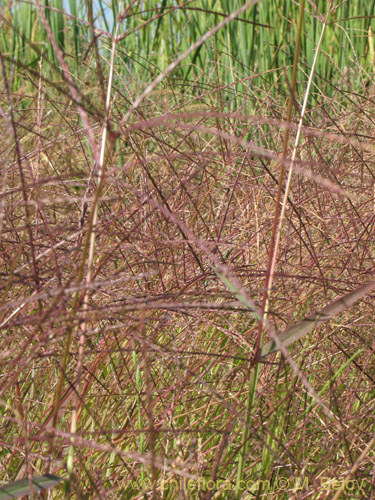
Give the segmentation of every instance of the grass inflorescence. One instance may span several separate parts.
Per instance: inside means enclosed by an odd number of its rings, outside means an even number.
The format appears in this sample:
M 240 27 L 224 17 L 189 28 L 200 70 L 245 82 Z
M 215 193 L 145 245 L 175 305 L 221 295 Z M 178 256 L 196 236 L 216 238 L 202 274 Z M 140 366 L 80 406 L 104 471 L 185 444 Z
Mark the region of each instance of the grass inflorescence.
M 373 343 L 374 252 L 373 229 L 375 213 L 373 123 L 374 40 L 371 26 L 375 3 L 307 1 L 194 2 L 92 2 L 27 0 L 1 4 L 0 64 L 1 68 L 1 189 L 0 212 L 1 280 L 0 497 L 103 499 L 326 498 L 370 498 L 375 492 L 373 477 L 374 348 Z

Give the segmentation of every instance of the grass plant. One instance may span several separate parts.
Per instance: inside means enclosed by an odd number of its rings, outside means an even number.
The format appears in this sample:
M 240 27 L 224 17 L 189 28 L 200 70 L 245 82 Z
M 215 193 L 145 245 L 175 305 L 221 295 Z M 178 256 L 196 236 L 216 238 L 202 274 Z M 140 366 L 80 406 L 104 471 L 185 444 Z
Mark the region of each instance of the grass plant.
M 375 191 L 373 131 L 374 123 L 374 62 L 373 21 L 375 2 L 263 0 L 243 1 L 105 1 L 22 0 L 0 3 L 1 120 L 0 281 L 0 498 L 145 499 L 276 499 L 371 498 L 375 493 L 373 420 L 375 388 L 373 328 Z

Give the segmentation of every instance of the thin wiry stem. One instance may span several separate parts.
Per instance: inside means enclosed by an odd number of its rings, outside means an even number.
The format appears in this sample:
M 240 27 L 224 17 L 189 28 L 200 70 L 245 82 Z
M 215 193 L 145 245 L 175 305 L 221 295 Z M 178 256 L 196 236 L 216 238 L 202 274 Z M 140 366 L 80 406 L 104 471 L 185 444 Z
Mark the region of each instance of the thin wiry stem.
M 285 129 L 281 160 L 280 171 L 275 205 L 275 209 L 272 230 L 267 269 L 262 302 L 261 317 L 259 323 L 258 332 L 254 350 L 253 361 L 256 367 L 250 366 L 251 373 L 249 383 L 249 389 L 246 406 L 246 422 L 250 425 L 255 400 L 260 368 L 259 363 L 259 351 L 262 345 L 262 338 L 264 323 L 267 318 L 270 288 L 269 285 L 270 273 L 274 248 L 277 225 L 279 214 L 279 209 L 282 190 L 284 179 L 285 161 L 287 153 L 289 134 L 289 128 Z M 292 110 L 296 80 L 304 11 L 305 0 L 301 0 L 295 51 L 291 86 L 287 112 L 287 124 L 291 123 L 292 114 Z M 235 494 L 236 500 L 240 499 L 242 495 L 242 489 L 241 484 L 243 481 L 244 469 L 248 446 L 249 430 L 249 425 L 244 427 L 239 455 Z
M 106 165 L 105 163 L 107 139 L 111 109 L 111 99 L 117 39 L 120 23 L 118 18 L 115 36 L 112 43 L 111 57 L 110 61 L 105 108 L 105 120 L 102 133 L 100 155 L 98 169 L 98 178 L 97 191 L 91 209 L 93 213 L 87 263 L 86 286 L 86 290 L 83 299 L 82 314 L 84 318 L 89 306 L 90 287 L 93 277 L 93 269 L 95 248 L 97 231 L 98 215 L 100 200 L 100 195 L 104 183 L 105 169 Z M 79 410 L 81 405 L 81 398 L 79 394 L 79 389 L 82 372 L 85 342 L 87 329 L 87 323 L 84 319 L 80 326 L 80 330 L 78 350 L 78 354 L 77 373 L 75 383 L 75 393 L 74 408 L 72 413 L 70 430 L 73 435 L 76 434 Z M 67 469 L 70 476 L 72 475 L 74 466 L 74 440 L 69 448 L 67 463 Z M 120 3 L 120 13 L 124 9 L 122 0 Z

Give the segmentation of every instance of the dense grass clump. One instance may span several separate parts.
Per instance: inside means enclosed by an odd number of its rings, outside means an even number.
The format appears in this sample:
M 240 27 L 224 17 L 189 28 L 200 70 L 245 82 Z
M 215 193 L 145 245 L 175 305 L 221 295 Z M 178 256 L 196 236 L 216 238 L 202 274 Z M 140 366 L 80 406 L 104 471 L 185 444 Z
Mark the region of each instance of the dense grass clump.
M 14 498 L 131 499 L 370 498 L 375 492 L 373 469 L 375 384 L 373 331 L 375 194 L 374 187 L 374 45 L 371 24 L 375 3 L 262 1 L 256 2 L 110 2 L 40 1 L 1 3 L 1 186 L 0 221 L 1 277 L 0 498 Z

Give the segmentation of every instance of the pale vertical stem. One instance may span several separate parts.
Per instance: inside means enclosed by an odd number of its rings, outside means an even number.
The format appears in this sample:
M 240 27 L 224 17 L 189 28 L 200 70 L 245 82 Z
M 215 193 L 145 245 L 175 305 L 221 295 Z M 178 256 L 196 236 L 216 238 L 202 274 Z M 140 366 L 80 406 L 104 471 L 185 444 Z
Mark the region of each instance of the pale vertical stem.
M 269 289 L 271 292 L 276 263 L 281 234 L 281 231 L 286 209 L 291 182 L 293 173 L 293 169 L 302 128 L 303 120 L 306 110 L 311 86 L 317 60 L 324 34 L 329 13 L 329 11 L 323 24 L 322 29 L 315 53 L 315 54 L 309 76 L 308 83 L 305 94 L 302 108 L 293 149 L 292 154 L 289 172 L 285 189 L 278 227 L 270 272 L 269 285 Z
M 35 176 L 35 184 L 37 185 L 39 180 L 40 170 L 41 144 L 41 129 L 43 109 L 43 103 L 42 105 L 43 97 L 42 79 L 43 61 L 43 50 L 42 50 L 40 59 L 39 64 L 39 79 L 38 86 L 37 109 L 37 135 L 36 139 L 37 145 L 37 162 Z M 35 218 L 36 230 L 36 237 L 38 237 L 39 227 L 39 202 L 38 197 L 36 201 L 36 214 Z
M 115 35 L 112 42 L 112 46 L 106 97 L 105 110 L 105 120 L 102 133 L 100 154 L 98 168 L 98 182 L 96 196 L 94 197 L 92 222 L 89 246 L 87 266 L 87 272 L 85 280 L 86 288 L 83 300 L 82 314 L 85 319 L 89 304 L 90 286 L 92 279 L 94 258 L 96 239 L 96 228 L 98 220 L 98 213 L 100 201 L 100 192 L 104 181 L 106 144 L 108 131 L 108 125 L 111 107 L 111 97 L 114 69 L 115 55 L 120 22 L 120 17 L 118 17 Z M 78 416 L 81 404 L 81 399 L 79 393 L 79 386 L 82 373 L 84 350 L 87 327 L 87 322 L 84 318 L 80 326 L 80 333 L 78 349 L 77 373 L 74 385 L 75 389 L 74 407 L 72 413 L 70 431 L 73 436 L 77 430 Z M 74 460 L 74 437 L 72 437 L 72 443 L 69 449 L 67 463 L 67 469 L 70 476 L 73 472 Z M 123 9 L 123 3 L 121 0 L 119 12 L 121 13 Z

